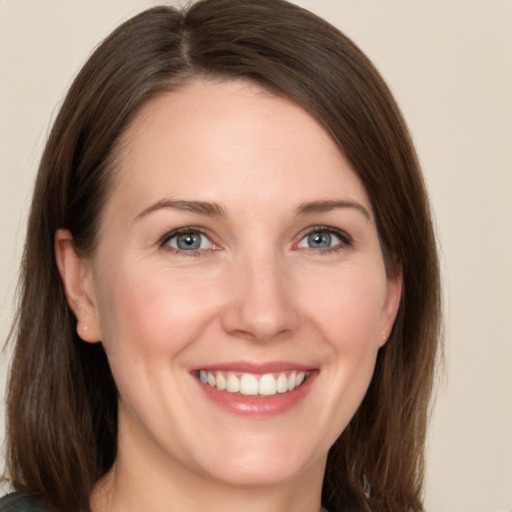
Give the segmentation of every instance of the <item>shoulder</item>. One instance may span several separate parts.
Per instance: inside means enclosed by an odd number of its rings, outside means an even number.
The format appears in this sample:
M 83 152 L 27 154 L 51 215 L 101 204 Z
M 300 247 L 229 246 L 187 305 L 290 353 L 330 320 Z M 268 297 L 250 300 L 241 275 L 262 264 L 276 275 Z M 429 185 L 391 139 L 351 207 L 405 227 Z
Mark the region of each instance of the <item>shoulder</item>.
M 50 509 L 39 503 L 21 494 L 10 494 L 0 499 L 0 512 L 49 512 Z

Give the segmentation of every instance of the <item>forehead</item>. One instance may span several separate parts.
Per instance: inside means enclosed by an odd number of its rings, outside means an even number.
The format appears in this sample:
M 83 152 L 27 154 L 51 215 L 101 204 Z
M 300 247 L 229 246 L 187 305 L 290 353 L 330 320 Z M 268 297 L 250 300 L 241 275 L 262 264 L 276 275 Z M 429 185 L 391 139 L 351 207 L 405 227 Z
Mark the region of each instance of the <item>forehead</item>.
M 363 199 L 368 203 L 364 189 L 337 146 L 323 127 L 301 107 L 285 98 L 275 96 L 255 85 L 245 81 L 210 82 L 196 81 L 176 91 L 163 94 L 149 102 L 131 124 L 122 138 L 118 161 L 117 189 L 136 195 L 138 200 L 153 201 L 155 195 L 170 196 L 194 196 L 194 198 L 221 202 L 246 194 L 249 186 L 252 199 L 273 197 L 284 190 L 298 202 L 310 200 L 311 192 L 327 200 L 336 191 Z

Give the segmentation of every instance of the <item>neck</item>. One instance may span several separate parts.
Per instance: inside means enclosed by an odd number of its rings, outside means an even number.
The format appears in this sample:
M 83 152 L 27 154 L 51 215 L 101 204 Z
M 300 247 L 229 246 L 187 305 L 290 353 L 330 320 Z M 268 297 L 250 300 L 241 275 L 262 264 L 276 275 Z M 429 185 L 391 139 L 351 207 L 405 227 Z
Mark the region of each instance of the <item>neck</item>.
M 321 512 L 321 494 L 326 458 L 309 462 L 302 469 L 283 478 L 269 476 L 272 470 L 272 460 L 268 461 L 268 475 L 260 475 L 258 484 L 253 484 L 253 480 L 237 481 L 238 475 L 236 468 L 225 475 L 232 475 L 235 481 L 228 477 L 218 477 L 213 469 L 203 470 L 188 464 L 186 458 L 177 458 L 157 444 L 151 436 L 144 435 L 143 430 L 121 420 L 118 435 L 118 447 L 116 463 L 110 472 L 98 482 L 91 496 L 91 512 L 166 512 L 177 510 L 181 512 L 195 512 L 202 509 L 212 512 Z
M 126 453 L 120 450 L 115 464 L 111 471 L 98 482 L 91 496 L 91 512 L 168 512 L 173 509 L 182 512 L 196 512 L 201 509 L 216 512 L 319 512 L 323 510 L 321 506 L 321 493 L 325 460 L 307 469 L 288 481 L 262 485 L 234 485 L 195 472 L 151 456 L 142 449 L 140 453 Z
M 273 486 L 240 487 L 209 481 L 203 478 L 170 480 L 162 481 L 151 474 L 151 480 L 141 475 L 136 476 L 136 471 L 125 471 L 116 464 L 109 474 L 99 481 L 93 492 L 91 499 L 91 512 L 151 512 L 168 512 L 173 509 L 182 512 L 195 512 L 199 510 L 207 510 L 211 512 L 314 512 L 326 511 L 320 506 L 321 482 L 315 485 L 307 478 L 307 483 L 302 480 Z

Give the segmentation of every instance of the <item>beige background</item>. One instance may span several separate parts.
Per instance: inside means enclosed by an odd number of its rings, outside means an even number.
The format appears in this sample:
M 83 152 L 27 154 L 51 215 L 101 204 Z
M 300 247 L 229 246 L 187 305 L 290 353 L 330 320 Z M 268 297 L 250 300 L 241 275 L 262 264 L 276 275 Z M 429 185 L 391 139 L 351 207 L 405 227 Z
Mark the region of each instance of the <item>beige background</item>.
M 446 303 L 446 374 L 441 384 L 429 441 L 426 504 L 431 512 L 480 512 L 512 509 L 512 209 L 510 201 L 512 194 L 512 0 L 306 0 L 296 2 L 322 15 L 346 32 L 374 60 L 396 95 L 410 125 L 422 161 L 436 213 L 442 250 Z M 0 339 L 6 338 L 12 314 L 12 301 L 32 183 L 49 122 L 79 66 L 101 38 L 126 17 L 157 2 L 133 0 L 0 0 Z M 3 387 L 6 365 L 4 356 L 0 369 Z

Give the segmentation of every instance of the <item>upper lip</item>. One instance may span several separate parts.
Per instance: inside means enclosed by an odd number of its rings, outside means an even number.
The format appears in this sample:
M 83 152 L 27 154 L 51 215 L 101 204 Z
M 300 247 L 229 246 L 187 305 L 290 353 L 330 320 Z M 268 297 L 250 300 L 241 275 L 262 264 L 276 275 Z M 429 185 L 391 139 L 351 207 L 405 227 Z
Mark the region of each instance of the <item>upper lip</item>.
M 312 366 L 286 361 L 260 362 L 234 361 L 233 362 L 219 363 L 202 366 L 193 369 L 192 371 L 204 370 L 207 371 L 225 371 L 258 374 L 275 373 L 287 371 L 306 371 L 314 369 Z

